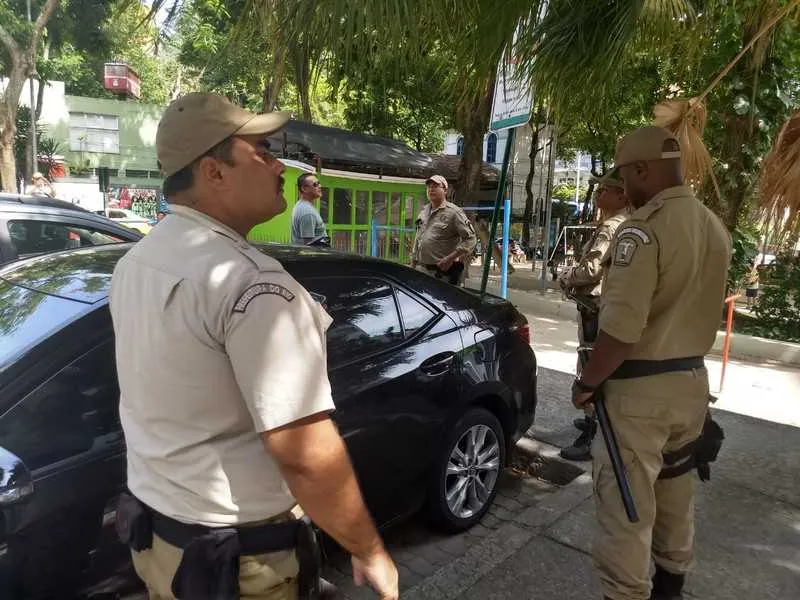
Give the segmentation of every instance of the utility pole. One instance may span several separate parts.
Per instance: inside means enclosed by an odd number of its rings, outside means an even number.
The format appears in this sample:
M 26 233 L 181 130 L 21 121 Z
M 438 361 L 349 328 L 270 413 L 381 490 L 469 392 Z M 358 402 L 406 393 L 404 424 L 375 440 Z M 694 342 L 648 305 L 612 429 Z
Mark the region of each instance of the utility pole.
M 32 172 L 38 171 L 38 156 L 36 130 L 36 113 L 34 83 L 34 76 L 36 65 L 35 63 L 36 57 L 34 53 L 29 74 L 30 94 L 30 121 L 29 132 L 32 142 Z M 31 0 L 27 0 L 27 18 L 30 24 L 32 22 L 31 7 Z

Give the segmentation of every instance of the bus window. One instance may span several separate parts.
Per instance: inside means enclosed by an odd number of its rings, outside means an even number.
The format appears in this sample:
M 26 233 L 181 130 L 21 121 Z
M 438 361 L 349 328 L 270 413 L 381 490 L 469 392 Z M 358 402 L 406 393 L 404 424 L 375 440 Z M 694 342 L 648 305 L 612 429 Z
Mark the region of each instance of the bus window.
M 387 194 L 384 192 L 372 192 L 372 199 L 373 205 L 372 209 L 373 219 L 375 219 L 378 225 L 386 225 L 387 221 L 386 203 L 387 199 Z
M 333 196 L 333 209 L 332 213 L 333 219 L 333 224 L 352 225 L 352 190 L 335 188 Z
M 365 191 L 357 191 L 356 194 L 355 217 L 355 224 L 360 225 L 364 225 L 368 224 L 368 219 L 369 209 L 368 205 L 369 199 L 369 192 Z
M 320 199 L 319 211 L 322 219 L 324 223 L 329 223 L 329 205 L 330 189 L 324 186 L 321 191 L 322 191 L 322 195 Z

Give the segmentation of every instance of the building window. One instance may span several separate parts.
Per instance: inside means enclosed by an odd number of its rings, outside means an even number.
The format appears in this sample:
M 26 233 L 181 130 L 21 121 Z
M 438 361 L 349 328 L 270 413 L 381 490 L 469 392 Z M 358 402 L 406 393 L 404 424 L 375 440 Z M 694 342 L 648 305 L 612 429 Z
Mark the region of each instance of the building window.
M 118 116 L 84 113 L 70 113 L 69 130 L 70 151 L 119 154 L 119 120 Z
M 148 178 L 149 171 L 145 170 L 131 169 L 126 169 L 125 172 L 126 176 L 132 178 Z
M 461 156 L 464 154 L 464 139 L 463 137 L 459 137 L 457 141 L 456 155 Z
M 497 135 L 493 133 L 488 136 L 487 141 L 487 146 L 486 161 L 489 163 L 496 163 L 496 157 Z

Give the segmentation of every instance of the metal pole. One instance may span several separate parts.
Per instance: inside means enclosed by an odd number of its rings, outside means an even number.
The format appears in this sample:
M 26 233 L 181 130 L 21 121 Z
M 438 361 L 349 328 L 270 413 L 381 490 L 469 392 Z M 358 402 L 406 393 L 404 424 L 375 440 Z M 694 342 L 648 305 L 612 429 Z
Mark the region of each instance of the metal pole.
M 509 244 L 510 219 L 511 215 L 511 201 L 507 196 L 504 201 L 504 205 L 502 247 L 502 265 L 501 272 L 500 295 L 502 298 L 507 299 L 508 287 L 508 266 Z
M 552 215 L 552 181 L 554 169 L 554 160 L 556 153 L 557 145 L 556 128 L 553 126 L 550 149 L 548 155 L 549 166 L 548 167 L 548 174 L 545 198 L 546 206 L 546 212 L 544 236 L 544 243 L 543 260 L 540 285 L 540 291 L 543 293 L 546 288 L 547 262 L 547 257 L 549 252 L 550 236 L 550 230 Z
M 378 253 L 377 225 L 377 221 L 373 218 L 371 221 L 370 231 L 371 249 L 371 256 L 376 257 Z
M 504 156 L 491 224 L 489 237 L 487 246 L 487 250 L 489 259 L 484 261 L 481 284 L 481 294 L 485 293 L 488 280 L 489 269 L 494 249 L 494 242 L 497 226 L 498 216 L 505 193 L 506 180 L 510 158 L 510 153 L 513 142 L 515 128 L 510 128 L 504 152 Z
M 38 171 L 38 155 L 36 133 L 36 115 L 35 98 L 33 73 L 35 70 L 35 63 L 31 67 L 31 72 L 28 74 L 30 78 L 30 127 L 29 132 L 32 142 L 32 172 Z M 27 0 L 27 20 L 32 23 L 31 8 L 31 1 Z M 34 62 L 36 57 L 33 55 Z

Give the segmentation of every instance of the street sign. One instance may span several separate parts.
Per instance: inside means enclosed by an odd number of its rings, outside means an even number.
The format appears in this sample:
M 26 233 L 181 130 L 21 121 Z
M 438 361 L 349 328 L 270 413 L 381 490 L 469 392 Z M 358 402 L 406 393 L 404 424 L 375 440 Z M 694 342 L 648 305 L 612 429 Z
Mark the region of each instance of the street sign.
M 517 63 L 516 58 L 504 56 L 500 63 L 494 91 L 490 131 L 497 131 L 516 127 L 527 123 L 530 118 L 532 103 L 532 92 L 528 85 L 521 83 L 516 79 Z

